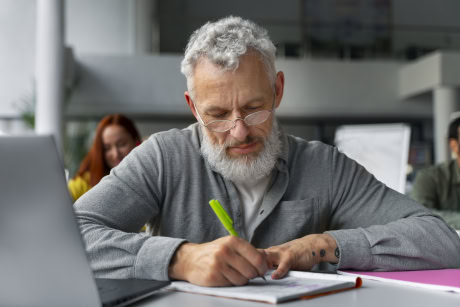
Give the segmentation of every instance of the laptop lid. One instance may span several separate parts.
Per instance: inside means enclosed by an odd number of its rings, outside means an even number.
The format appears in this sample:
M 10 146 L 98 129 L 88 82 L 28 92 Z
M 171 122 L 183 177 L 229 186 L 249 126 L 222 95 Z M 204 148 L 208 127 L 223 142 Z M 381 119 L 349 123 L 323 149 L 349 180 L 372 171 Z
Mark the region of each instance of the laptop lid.
M 96 286 L 84 252 L 84 247 L 74 215 L 71 200 L 66 185 L 63 168 L 52 137 L 1 137 L 0 138 L 0 205 L 0 301 L 7 306 L 100 306 L 100 301 Z
M 101 306 L 100 296 L 87 259 L 83 242 L 75 218 L 71 199 L 67 188 L 63 166 L 52 137 L 46 136 L 8 137 L 0 135 L 0 303 L 6 306 Z M 142 297 L 170 283 L 168 282 L 152 281 L 138 281 L 142 289 L 134 287 L 132 283 L 124 279 L 122 287 L 114 281 L 109 281 L 108 305 L 115 306 L 118 302 L 125 304 L 136 299 L 131 293 L 138 292 Z M 127 299 L 120 296 L 122 292 L 127 295 Z M 146 282 L 150 282 L 150 292 Z

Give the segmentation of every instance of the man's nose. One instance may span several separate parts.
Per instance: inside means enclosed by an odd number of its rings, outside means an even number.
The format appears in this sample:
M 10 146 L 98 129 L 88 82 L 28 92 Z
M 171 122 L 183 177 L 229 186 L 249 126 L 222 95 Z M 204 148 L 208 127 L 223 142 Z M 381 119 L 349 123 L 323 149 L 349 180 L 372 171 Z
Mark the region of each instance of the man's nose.
M 249 129 L 241 118 L 237 118 L 235 121 L 235 127 L 230 130 L 230 135 L 234 138 L 241 142 L 242 142 L 247 139 L 246 138 L 249 133 Z

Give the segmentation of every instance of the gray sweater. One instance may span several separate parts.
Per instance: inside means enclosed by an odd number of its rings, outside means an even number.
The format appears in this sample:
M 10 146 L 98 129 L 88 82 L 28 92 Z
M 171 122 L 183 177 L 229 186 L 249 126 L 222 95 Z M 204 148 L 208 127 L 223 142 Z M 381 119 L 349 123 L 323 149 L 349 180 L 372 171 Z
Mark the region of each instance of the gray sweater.
M 253 238 L 245 238 L 258 248 L 268 248 L 310 234 L 327 232 L 336 239 L 340 252 L 339 269 L 380 270 L 407 270 L 449 268 L 460 267 L 460 238 L 444 221 L 411 199 L 388 188 L 378 181 L 361 166 L 332 147 L 316 142 L 308 142 L 299 138 L 282 134 L 283 151 L 275 166 L 268 191 L 264 196 Z M 208 204 L 209 199 L 218 199 L 233 220 L 236 232 L 243 234 L 242 206 L 234 185 L 212 170 L 200 154 L 201 132 L 198 125 L 194 124 L 187 129 L 156 133 L 133 151 L 97 185 L 74 203 L 77 217 L 95 276 L 113 278 L 136 278 L 168 280 L 168 267 L 173 254 L 180 244 L 186 241 L 197 243 L 207 242 L 228 235 Z M 137 233 L 147 221 L 152 227 L 154 236 Z

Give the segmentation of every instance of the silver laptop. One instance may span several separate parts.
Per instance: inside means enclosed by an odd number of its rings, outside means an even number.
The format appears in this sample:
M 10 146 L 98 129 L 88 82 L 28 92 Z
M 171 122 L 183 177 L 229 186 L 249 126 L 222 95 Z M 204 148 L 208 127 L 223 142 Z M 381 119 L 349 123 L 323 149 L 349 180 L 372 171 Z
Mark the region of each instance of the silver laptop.
M 66 184 L 64 170 L 52 136 L 7 137 L 0 135 L 0 305 L 5 306 L 112 306 L 123 306 L 148 296 L 170 283 L 165 281 L 137 280 L 97 280 L 93 278 L 78 227 L 75 218 L 71 200 Z M 100 294 L 98 288 L 102 290 Z

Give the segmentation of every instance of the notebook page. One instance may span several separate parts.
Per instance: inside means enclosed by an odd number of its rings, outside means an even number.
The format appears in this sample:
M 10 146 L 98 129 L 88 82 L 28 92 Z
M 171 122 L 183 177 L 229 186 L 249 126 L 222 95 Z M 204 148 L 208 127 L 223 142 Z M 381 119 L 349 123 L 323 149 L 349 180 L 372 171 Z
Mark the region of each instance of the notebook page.
M 356 278 L 330 274 L 322 274 L 316 273 L 302 274 L 306 272 L 292 272 L 286 277 L 282 279 L 273 280 L 269 271 L 265 276 L 266 282 L 261 278 L 256 278 L 252 280 L 245 286 L 222 287 L 203 287 L 180 281 L 172 283 L 169 289 L 187 292 L 248 300 L 264 301 L 271 303 L 276 303 L 308 295 L 312 295 L 335 290 L 354 287 L 356 283 Z

